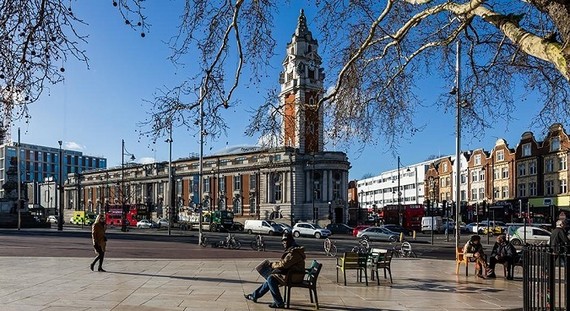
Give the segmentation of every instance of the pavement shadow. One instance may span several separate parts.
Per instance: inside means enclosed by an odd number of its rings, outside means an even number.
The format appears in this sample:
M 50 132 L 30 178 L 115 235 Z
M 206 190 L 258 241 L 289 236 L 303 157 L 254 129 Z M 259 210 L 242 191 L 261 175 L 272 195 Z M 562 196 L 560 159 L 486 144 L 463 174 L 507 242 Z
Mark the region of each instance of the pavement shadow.
M 120 274 L 126 275 L 141 276 L 158 277 L 176 279 L 191 281 L 203 281 L 214 282 L 219 283 L 217 282 L 232 283 L 238 284 L 245 283 L 250 283 L 259 284 L 259 282 L 254 282 L 234 279 L 218 278 L 214 278 L 195 276 L 187 276 L 165 275 L 156 274 L 140 273 L 127 272 L 117 271 L 108 271 L 107 269 L 107 273 Z
M 398 284 L 392 284 L 391 287 L 397 289 L 407 289 L 425 291 L 431 291 L 453 293 L 451 292 L 462 293 L 470 293 L 474 294 L 483 293 L 493 293 L 505 291 L 503 289 L 499 289 L 487 286 L 489 284 L 478 284 L 479 286 L 474 285 L 465 283 L 466 284 L 458 284 L 455 282 L 449 282 L 444 280 L 432 279 L 428 279 L 408 278 L 407 281 L 410 281 L 414 283 Z
M 325 304 L 319 303 L 319 310 L 335 310 L 358 311 L 396 311 L 392 309 L 378 308 L 372 308 L 368 307 L 368 308 L 359 307 L 332 305 Z M 296 305 L 293 301 L 288 310 L 309 311 L 309 310 L 314 311 L 315 307 L 313 304 L 309 305 Z

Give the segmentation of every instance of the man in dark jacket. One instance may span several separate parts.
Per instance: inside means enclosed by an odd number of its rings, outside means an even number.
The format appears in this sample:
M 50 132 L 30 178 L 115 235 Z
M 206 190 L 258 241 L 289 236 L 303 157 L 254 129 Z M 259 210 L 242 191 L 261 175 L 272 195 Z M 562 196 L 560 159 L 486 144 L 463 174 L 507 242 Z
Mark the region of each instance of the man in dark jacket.
M 486 276 L 489 278 L 494 278 L 496 277 L 494 269 L 496 264 L 499 263 L 504 264 L 507 272 L 506 278 L 511 281 L 513 278 L 511 274 L 511 267 L 515 262 L 517 258 L 517 253 L 515 247 L 507 240 L 505 235 L 499 235 L 491 253 L 489 268 L 490 268 L 490 273 Z
M 283 236 L 282 241 L 285 251 L 280 260 L 272 263 L 273 273 L 267 277 L 266 281 L 251 294 L 245 294 L 244 297 L 249 300 L 255 302 L 269 291 L 270 291 L 273 297 L 274 302 L 268 306 L 272 308 L 284 308 L 284 302 L 279 290 L 279 286 L 286 283 L 285 277 L 289 274 L 292 278 L 291 282 L 301 282 L 304 277 L 304 273 L 305 265 L 304 261 L 306 257 L 304 251 L 304 247 L 299 247 L 295 242 L 293 237 L 290 233 Z
M 568 250 L 565 249 L 570 245 L 569 240 L 565 228 L 565 224 L 566 224 L 565 220 L 558 220 L 556 223 L 556 228 L 551 232 L 550 245 L 556 255 L 556 260 L 561 265 L 565 265 L 565 257 L 564 253 Z M 559 254 L 562 253 L 562 255 Z

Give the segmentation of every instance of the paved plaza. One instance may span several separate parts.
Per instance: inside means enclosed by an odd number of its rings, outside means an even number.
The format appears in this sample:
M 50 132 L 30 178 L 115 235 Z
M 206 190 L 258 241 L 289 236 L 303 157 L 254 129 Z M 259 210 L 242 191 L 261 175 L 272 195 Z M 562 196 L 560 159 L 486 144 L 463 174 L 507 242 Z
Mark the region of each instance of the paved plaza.
M 142 311 L 159 310 L 270 310 L 271 297 L 269 293 L 257 303 L 244 300 L 243 295 L 252 291 L 263 281 L 254 269 L 259 259 L 158 260 L 154 259 L 121 259 L 109 257 L 105 263 L 106 273 L 89 271 L 90 258 L 0 257 L 0 309 L 5 311 L 18 310 L 138 310 Z M 515 271 L 516 277 L 514 281 L 507 281 L 502 278 L 502 269 L 498 269 L 498 279 L 482 280 L 473 276 L 455 275 L 455 262 L 451 260 L 440 260 L 397 258 L 392 261 L 393 284 L 381 277 L 381 285 L 372 282 L 368 285 L 356 282 L 356 272 L 348 272 L 348 282 L 346 286 L 336 283 L 335 262 L 333 258 L 316 258 L 325 265 L 318 282 L 320 310 L 522 310 L 522 277 L 520 267 Z M 292 290 L 291 310 L 313 310 L 314 306 L 310 303 L 308 290 L 296 288 Z

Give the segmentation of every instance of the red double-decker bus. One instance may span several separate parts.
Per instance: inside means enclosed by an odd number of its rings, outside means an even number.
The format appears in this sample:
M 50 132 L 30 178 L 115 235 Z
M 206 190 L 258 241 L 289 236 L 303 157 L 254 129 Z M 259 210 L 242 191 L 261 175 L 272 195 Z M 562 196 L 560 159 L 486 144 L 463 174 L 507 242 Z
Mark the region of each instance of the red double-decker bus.
M 125 206 L 126 212 L 126 222 L 127 226 L 136 227 L 138 221 L 144 219 L 150 219 L 149 211 L 146 205 L 140 204 L 129 204 Z M 106 206 L 105 220 L 107 225 L 118 226 L 122 226 L 122 216 L 123 206 L 120 204 L 111 204 Z
M 403 204 L 399 206 L 397 205 L 387 205 L 383 207 L 382 212 L 385 224 L 400 224 L 400 210 L 401 212 L 402 222 L 402 226 L 407 229 L 419 231 L 421 228 L 421 220 L 425 213 L 424 206 L 421 204 Z

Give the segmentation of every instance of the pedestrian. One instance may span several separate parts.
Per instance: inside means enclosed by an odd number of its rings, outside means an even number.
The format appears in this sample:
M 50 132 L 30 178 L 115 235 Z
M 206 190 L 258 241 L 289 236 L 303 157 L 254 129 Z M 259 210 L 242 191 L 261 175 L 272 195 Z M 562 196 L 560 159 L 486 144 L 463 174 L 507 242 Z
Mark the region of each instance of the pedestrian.
M 550 245 L 556 255 L 557 262 L 558 260 L 562 266 L 565 264 L 565 256 L 567 256 L 566 248 L 568 247 L 569 241 L 565 227 L 566 221 L 564 220 L 557 220 L 556 224 L 556 228 L 551 232 Z
M 288 274 L 291 278 L 291 282 L 296 283 L 302 282 L 304 277 L 305 262 L 304 261 L 306 257 L 304 251 L 304 247 L 296 245 L 297 244 L 290 232 L 282 237 L 282 244 L 285 250 L 279 261 L 271 263 L 272 272 L 267 278 L 265 282 L 250 294 L 244 294 L 244 297 L 248 300 L 255 302 L 269 291 L 273 298 L 273 303 L 268 306 L 272 308 L 283 308 L 285 304 L 280 292 L 279 287 L 285 285 L 287 282 L 286 277 Z
M 505 235 L 499 235 L 491 253 L 489 268 L 491 270 L 487 276 L 489 278 L 494 278 L 496 277 L 494 269 L 497 263 L 501 263 L 505 266 L 507 273 L 506 277 L 509 281 L 513 279 L 511 272 L 512 267 L 516 261 L 517 257 L 517 253 L 515 247 L 507 240 Z
M 483 248 L 481 244 L 481 237 L 478 235 L 472 235 L 465 245 L 463 251 L 465 256 L 470 256 L 474 259 L 475 263 L 475 268 L 477 272 L 477 276 L 485 279 L 489 271 L 486 260 L 486 256 L 484 253 Z
M 99 262 L 98 267 L 98 272 L 106 272 L 102 267 L 105 253 L 106 245 L 107 238 L 105 233 L 106 229 L 105 219 L 104 215 L 100 214 L 97 217 L 92 227 L 92 237 L 93 245 L 94 249 L 97 254 L 97 256 L 94 260 L 90 265 L 91 271 L 94 271 L 94 267 L 97 262 Z

